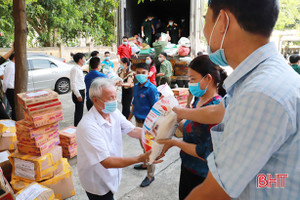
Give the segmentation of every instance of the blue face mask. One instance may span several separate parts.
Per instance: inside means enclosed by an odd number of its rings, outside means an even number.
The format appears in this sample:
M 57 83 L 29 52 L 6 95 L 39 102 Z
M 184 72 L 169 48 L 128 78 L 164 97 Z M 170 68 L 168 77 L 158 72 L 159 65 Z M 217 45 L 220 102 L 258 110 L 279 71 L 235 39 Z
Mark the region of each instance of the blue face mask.
M 189 83 L 189 90 L 193 96 L 197 97 L 201 97 L 202 96 L 206 93 L 207 89 L 207 88 L 203 90 L 201 89 L 200 84 L 200 83 L 204 77 L 203 77 L 200 82 L 197 83 Z
M 121 63 L 120 65 L 120 68 L 123 69 L 124 69 L 124 67 Z
M 105 104 L 105 109 L 102 109 L 102 112 L 106 113 L 110 113 L 114 112 L 117 108 L 117 100 L 112 101 L 106 102 L 101 101 Z
M 148 79 L 147 75 L 139 74 L 137 75 L 136 76 L 137 81 L 141 84 L 145 83 Z
M 229 23 L 229 18 L 226 12 L 225 13 L 227 19 L 227 23 L 226 27 L 221 43 L 220 49 L 212 53 L 210 46 L 211 44 L 211 39 L 215 28 L 219 20 L 220 16 L 220 14 L 218 17 L 211 33 L 208 46 L 208 53 L 211 60 L 214 63 L 221 66 L 228 66 L 228 63 L 226 59 L 224 49 L 222 49 L 225 37 L 228 29 Z
M 110 59 L 110 57 L 105 57 L 105 60 L 109 61 Z
M 146 60 L 145 63 L 149 65 L 151 64 L 151 61 L 150 60 Z

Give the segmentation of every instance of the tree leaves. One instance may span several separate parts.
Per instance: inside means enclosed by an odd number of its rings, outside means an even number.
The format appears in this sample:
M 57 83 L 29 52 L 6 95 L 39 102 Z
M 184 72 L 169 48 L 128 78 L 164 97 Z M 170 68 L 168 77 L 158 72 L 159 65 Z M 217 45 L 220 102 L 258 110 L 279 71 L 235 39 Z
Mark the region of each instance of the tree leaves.
M 29 27 L 29 41 L 33 41 L 37 40 L 38 46 L 53 46 L 58 43 L 64 43 L 68 45 L 76 45 L 77 38 L 84 37 L 91 37 L 97 45 L 111 45 L 115 40 L 114 34 L 115 28 L 115 11 L 118 5 L 118 0 L 96 0 L 92 1 L 88 0 L 26 0 L 27 19 Z M 14 31 L 12 13 L 12 0 L 2 0 L 0 7 L 1 16 L 0 17 L 0 31 L 4 32 L 7 40 L 7 42 L 1 42 L 0 46 L 8 46 L 9 41 L 12 41 Z M 33 44 L 29 44 L 30 47 Z

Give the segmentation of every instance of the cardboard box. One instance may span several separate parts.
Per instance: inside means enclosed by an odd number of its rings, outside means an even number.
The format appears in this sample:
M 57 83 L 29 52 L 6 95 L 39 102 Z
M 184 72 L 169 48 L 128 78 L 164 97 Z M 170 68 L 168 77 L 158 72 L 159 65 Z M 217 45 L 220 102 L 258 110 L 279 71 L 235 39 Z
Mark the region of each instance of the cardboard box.
M 24 137 L 22 133 L 17 132 L 17 138 L 20 143 L 29 145 L 33 146 L 40 147 L 49 141 L 55 138 L 59 137 L 59 132 L 52 132 L 40 135 L 37 136 L 32 138 Z
M 50 140 L 44 144 L 38 147 L 33 145 L 24 144 L 19 142 L 17 145 L 18 150 L 20 153 L 32 155 L 37 156 L 42 156 L 49 152 L 52 149 L 60 143 L 59 136 L 57 135 L 56 137 L 51 140 Z
M 0 200 L 12 200 L 16 199 L 14 197 L 13 191 L 11 187 L 8 182 L 4 176 L 1 167 L 0 169 Z
M 183 95 L 181 96 L 175 96 L 175 97 L 178 101 L 183 100 L 187 101 L 189 95 Z
M 64 129 L 59 131 L 61 143 L 62 144 L 65 146 L 68 145 L 75 143 L 76 143 L 76 127 L 72 126 L 70 126 Z
M 48 102 L 53 100 L 58 99 L 58 94 L 52 90 L 50 89 L 43 89 L 45 90 L 41 90 L 32 92 L 21 93 L 17 94 L 19 104 L 20 103 L 25 108 L 26 108 L 30 105 L 34 106 L 37 105 L 38 105 L 43 102 Z
M 56 132 L 59 130 L 59 123 L 57 122 L 36 128 L 32 125 L 24 120 L 19 120 L 21 121 L 17 121 L 16 124 L 17 133 L 23 134 L 21 135 L 24 137 L 32 138 L 35 137 L 39 135 Z
M 59 173 L 62 169 L 62 148 L 59 146 L 55 146 L 50 152 L 45 155 L 40 157 L 36 156 L 26 155 L 18 153 L 10 154 L 9 159 L 13 167 L 13 176 L 21 179 L 22 180 L 40 181 L 48 179 Z
M 45 111 L 55 109 L 53 110 L 57 110 L 62 109 L 62 105 L 60 101 L 57 99 L 47 102 L 44 102 L 40 104 L 32 105 L 31 105 L 24 109 L 26 113 L 27 112 L 30 115 L 32 115 L 41 111 Z
M 53 189 L 56 198 L 62 200 L 60 199 L 65 199 L 75 195 L 76 194 L 75 191 L 74 185 L 72 172 L 72 168 L 69 164 L 67 160 L 68 159 L 63 159 L 63 163 L 64 167 L 63 171 L 54 177 L 48 180 L 44 181 L 39 184 L 41 184 L 52 189 Z
M 72 158 L 76 156 L 77 156 L 77 143 L 75 143 L 66 147 L 62 146 L 63 148 L 63 157 L 68 158 Z
M 8 150 L 13 151 L 16 149 L 17 140 L 16 133 L 6 132 L 5 132 L 0 135 L 0 151 Z
M 7 181 L 10 182 L 11 178 L 12 170 L 12 166 L 10 162 L 8 157 L 10 156 L 10 152 L 8 151 L 2 151 L 4 152 L 0 152 L 0 167 L 2 168 L 3 174 Z
M 29 185 L 26 188 L 22 190 L 17 193 L 16 200 L 54 200 L 55 198 L 55 196 L 53 190 L 37 183 L 33 183 Z
M 16 193 L 24 189 L 29 185 L 34 182 L 36 181 L 34 181 L 21 179 L 17 177 L 12 174 L 10 184 L 14 192 Z
M 11 120 L 0 120 L 0 133 L 10 132 L 12 133 L 16 133 L 16 128 L 15 121 Z
M 33 115 L 32 116 L 25 112 L 24 111 L 25 120 L 32 124 L 35 128 L 36 128 L 50 124 L 63 120 L 63 113 L 61 109 L 59 110 L 55 110 L 43 111 L 36 113 Z
M 175 96 L 178 96 L 189 95 L 189 89 L 187 88 L 176 88 L 172 89 L 172 90 Z

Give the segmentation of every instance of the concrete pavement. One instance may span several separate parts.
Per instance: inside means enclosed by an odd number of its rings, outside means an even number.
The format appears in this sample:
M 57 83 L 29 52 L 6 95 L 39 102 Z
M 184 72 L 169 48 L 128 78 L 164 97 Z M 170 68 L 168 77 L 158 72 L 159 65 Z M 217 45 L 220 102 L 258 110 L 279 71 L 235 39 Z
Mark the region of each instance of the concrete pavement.
M 179 155 L 179 149 L 175 147 L 167 152 L 163 163 L 157 164 L 155 174 L 155 181 L 149 186 L 145 188 L 138 187 L 145 177 L 147 172 L 143 170 L 143 171 L 134 170 L 132 165 L 123 169 L 123 174 L 119 191 L 115 195 L 115 199 L 126 200 L 171 200 L 178 199 L 178 191 L 181 161 Z M 63 106 L 64 120 L 60 122 L 60 129 L 62 129 L 73 124 L 74 105 L 71 98 L 71 93 L 70 93 L 59 96 Z M 143 152 L 142 151 L 139 141 L 124 134 L 123 139 L 123 149 L 124 157 L 135 156 Z M 78 159 L 75 158 L 68 160 L 73 169 L 74 182 L 76 193 L 74 197 L 69 198 L 69 200 L 86 200 L 88 199 L 79 181 L 76 164 Z M 119 103 L 119 109 L 121 109 L 121 105 Z M 85 114 L 87 111 L 85 106 L 85 108 Z M 119 95 L 118 99 L 120 99 Z

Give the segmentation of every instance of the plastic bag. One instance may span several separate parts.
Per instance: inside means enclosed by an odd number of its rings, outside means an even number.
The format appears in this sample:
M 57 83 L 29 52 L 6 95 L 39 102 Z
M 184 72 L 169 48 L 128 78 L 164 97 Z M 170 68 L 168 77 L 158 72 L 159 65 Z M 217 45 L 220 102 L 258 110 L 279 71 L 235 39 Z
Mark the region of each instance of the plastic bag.
M 140 48 L 133 42 L 129 42 L 129 46 L 130 45 L 132 49 L 132 53 L 136 53 L 140 51 Z
M 154 125 L 154 129 L 156 130 L 157 135 L 154 136 L 154 141 L 152 141 L 151 147 L 152 151 L 149 157 L 149 164 L 152 164 L 161 153 L 163 149 L 164 145 L 163 144 L 159 144 L 155 141 L 159 139 L 164 139 L 172 137 L 177 129 L 178 125 L 177 120 L 177 115 L 175 112 L 171 111 L 168 113 L 166 113 L 166 114 L 159 117 Z
M 183 57 L 188 56 L 190 52 L 190 48 L 188 47 L 180 46 L 178 49 L 178 54 Z
M 172 136 L 176 130 L 177 118 L 176 114 L 172 111 L 173 107 L 179 105 L 177 100 L 174 96 L 174 94 L 169 86 L 166 84 L 158 87 L 158 91 L 161 92 L 163 97 L 157 102 L 153 106 L 146 118 L 143 127 L 142 143 L 145 150 L 146 151 L 152 150 L 149 163 L 150 164 L 158 157 L 162 150 L 163 146 L 155 142 L 156 139 L 163 139 Z M 151 130 L 155 127 L 156 129 L 156 134 Z
M 180 45 L 186 47 L 191 47 L 191 42 L 188 38 L 184 37 L 181 37 L 178 43 L 178 45 Z
M 103 72 L 108 78 L 113 80 L 114 81 L 119 81 L 123 82 L 123 81 L 110 67 L 108 68 L 104 67 L 103 70 Z

